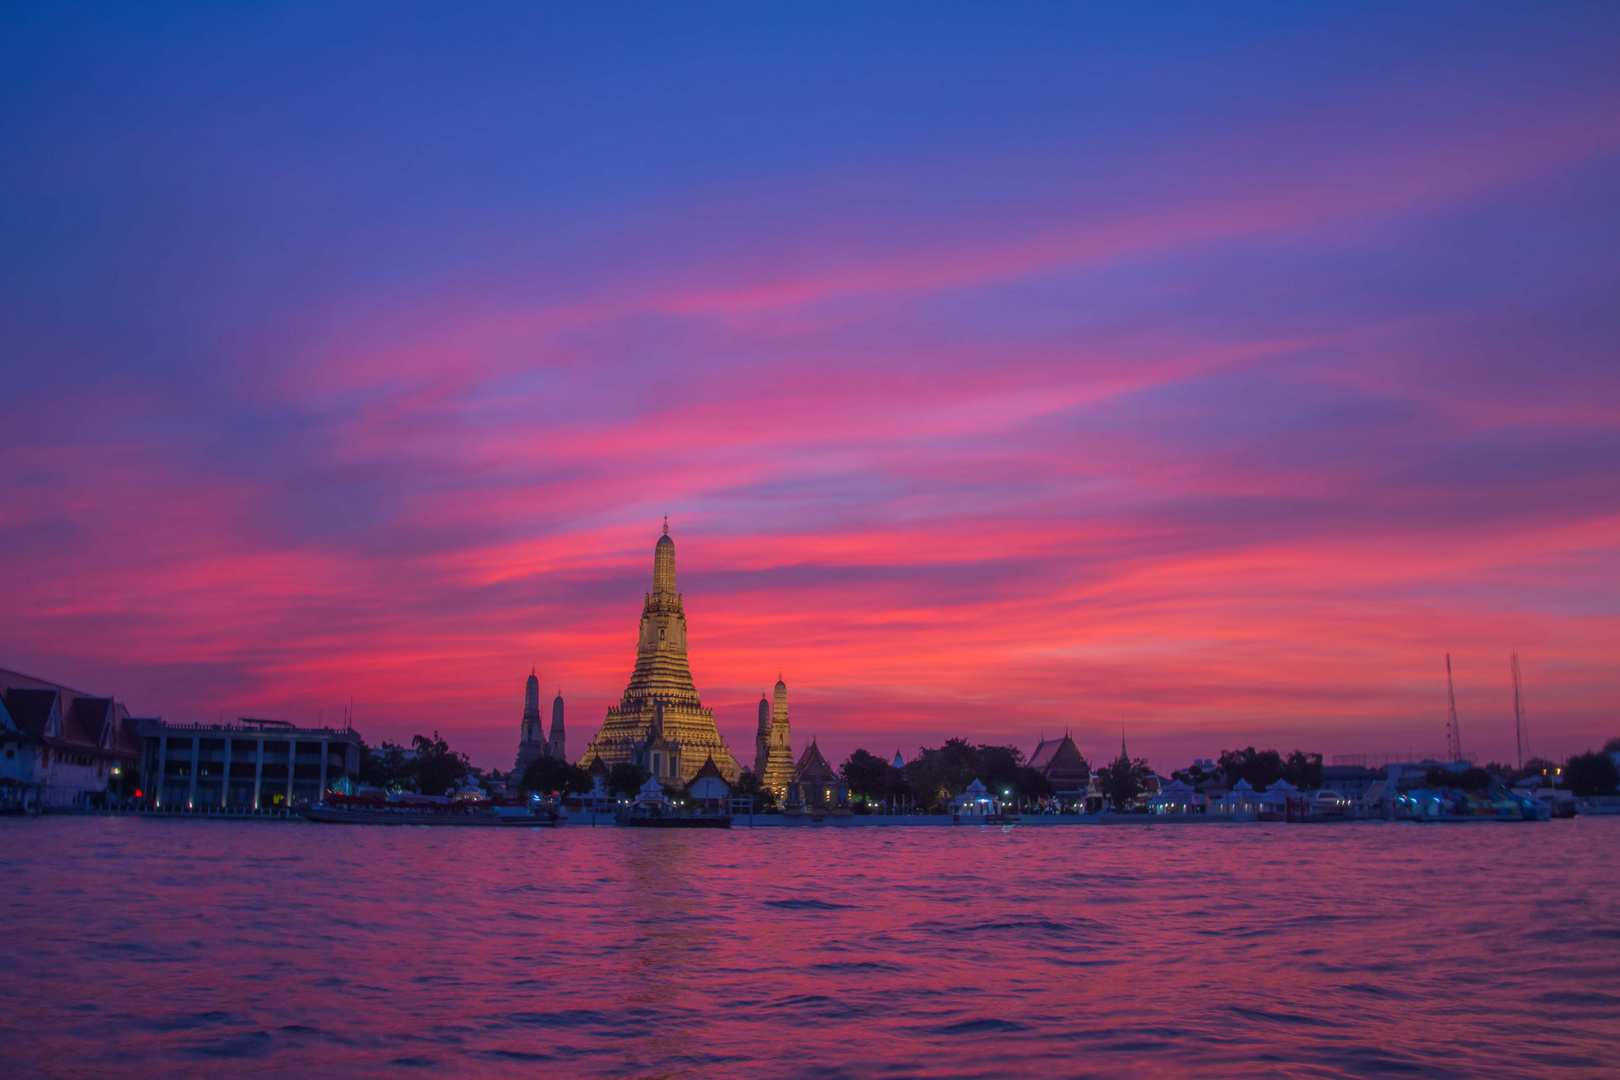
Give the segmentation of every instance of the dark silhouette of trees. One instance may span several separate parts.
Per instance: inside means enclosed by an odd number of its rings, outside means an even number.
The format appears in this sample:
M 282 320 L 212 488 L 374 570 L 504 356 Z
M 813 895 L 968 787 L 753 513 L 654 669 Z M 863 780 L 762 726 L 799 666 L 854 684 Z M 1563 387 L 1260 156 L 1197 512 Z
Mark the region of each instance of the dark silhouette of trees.
M 404 791 L 409 790 L 431 795 L 441 795 L 473 772 L 465 754 L 451 751 L 446 740 L 436 730 L 432 736 L 414 735 L 410 750 L 385 740 L 376 751 L 361 743 L 359 781 L 385 790 Z
M 1099 789 L 1107 800 L 1111 802 L 1117 811 L 1126 811 L 1138 795 L 1145 789 L 1147 780 L 1152 774 L 1145 759 L 1130 759 L 1122 754 L 1119 758 L 1096 774 Z
M 1247 780 L 1251 786 L 1261 791 L 1282 777 L 1282 756 L 1275 750 L 1257 751 L 1252 745 L 1247 749 L 1223 751 L 1218 760 L 1218 764 L 1226 778 L 1229 787 L 1234 785 L 1240 780 Z
M 1567 787 L 1575 796 L 1586 797 L 1613 795 L 1620 784 L 1620 772 L 1609 754 L 1590 751 L 1570 758 L 1564 767 L 1563 776 Z
M 856 749 L 839 769 L 848 786 L 851 798 L 871 803 L 881 801 L 885 796 L 890 784 L 890 772 L 894 770 L 892 764 L 864 749 Z
M 591 778 L 587 772 L 576 765 L 570 765 L 558 758 L 547 756 L 541 756 L 530 762 L 521 776 L 520 785 L 524 790 L 546 794 L 556 793 L 567 794 L 588 794 L 592 789 Z
M 904 777 L 905 785 L 920 807 L 935 811 L 968 788 L 975 779 L 981 780 L 987 788 L 998 795 L 1009 789 L 1020 790 L 1023 762 L 1021 751 L 1013 747 L 984 744 L 975 746 L 963 738 L 950 738 L 940 748 L 923 748 L 917 758 L 905 764 Z
M 1303 790 L 1321 788 L 1323 781 L 1323 755 L 1296 750 L 1284 757 L 1274 749 L 1259 751 L 1251 746 L 1243 749 L 1223 751 L 1218 760 L 1218 765 L 1229 787 L 1244 779 L 1257 790 L 1263 790 L 1281 779 Z
M 400 790 L 414 785 L 405 751 L 401 746 L 385 740 L 375 751 L 361 741 L 359 778 L 360 782 L 385 790 Z
M 446 740 L 435 730 L 432 736 L 414 735 L 412 741 L 415 758 L 408 763 L 418 791 L 427 795 L 442 795 L 469 774 L 469 763 L 465 755 L 452 752 Z
M 1281 778 L 1303 791 L 1321 788 L 1323 780 L 1323 756 L 1319 753 L 1308 753 L 1295 749 L 1282 763 Z
M 733 788 L 733 794 L 740 797 L 745 796 L 753 796 L 756 813 L 773 813 L 778 807 L 778 799 L 776 793 L 771 789 L 763 786 L 761 779 L 752 770 L 743 770 Z
M 650 770 L 630 762 L 618 762 L 611 767 L 606 783 L 606 788 L 610 794 L 633 797 L 651 776 Z

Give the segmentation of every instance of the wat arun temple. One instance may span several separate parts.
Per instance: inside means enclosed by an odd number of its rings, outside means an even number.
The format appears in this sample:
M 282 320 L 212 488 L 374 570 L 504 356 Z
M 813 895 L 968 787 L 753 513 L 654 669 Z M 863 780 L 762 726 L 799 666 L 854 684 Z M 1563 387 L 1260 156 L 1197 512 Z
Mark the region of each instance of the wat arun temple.
M 681 594 L 676 589 L 675 549 L 666 524 L 655 546 L 652 591 L 644 595 L 634 670 L 618 705 L 609 707 L 601 729 L 580 755 L 579 765 L 589 768 L 598 760 L 607 768 L 624 761 L 642 766 L 663 783 L 686 785 L 711 761 L 728 783 L 736 783 L 741 768 L 718 732 L 711 709 L 703 706 L 691 675 L 688 659 L 687 623 Z M 781 718 L 786 721 L 784 695 Z

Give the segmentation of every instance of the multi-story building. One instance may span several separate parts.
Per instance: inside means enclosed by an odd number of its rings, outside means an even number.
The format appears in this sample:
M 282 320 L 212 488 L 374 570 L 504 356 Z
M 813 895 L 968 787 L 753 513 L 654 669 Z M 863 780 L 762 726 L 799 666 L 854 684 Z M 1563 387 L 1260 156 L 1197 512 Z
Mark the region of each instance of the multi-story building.
M 287 809 L 320 801 L 328 791 L 352 792 L 358 784 L 361 738 L 353 729 L 299 728 L 288 722 L 242 718 L 233 724 L 172 724 L 157 720 L 139 721 L 140 755 L 144 807 L 168 811 L 253 811 Z

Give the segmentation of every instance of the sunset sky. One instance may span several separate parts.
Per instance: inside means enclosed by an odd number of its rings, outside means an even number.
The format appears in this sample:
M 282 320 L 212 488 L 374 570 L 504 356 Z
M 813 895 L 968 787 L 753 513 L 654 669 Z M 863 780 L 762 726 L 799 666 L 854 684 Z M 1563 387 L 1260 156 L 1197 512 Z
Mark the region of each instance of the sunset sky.
M 1514 759 L 1509 653 L 1521 654 L 1532 752 L 1563 756 L 1620 733 L 1620 7 L 1610 4 L 979 5 L 906 6 L 462 5 L 9 5 L 0 20 L 0 666 L 116 696 L 142 716 L 335 720 L 350 697 L 369 742 L 438 729 L 482 766 L 510 767 L 529 666 L 567 698 L 570 749 L 577 754 L 625 685 L 662 516 L 676 541 L 697 685 L 738 757 L 750 762 L 755 700 L 783 672 L 799 750 L 813 733 L 836 762 L 859 744 L 887 755 L 957 735 L 1021 746 L 1069 727 L 1093 761 L 1129 745 L 1162 771 L 1248 743 L 1337 754 L 1445 747 L 1445 652 L 1453 654 L 1464 749 Z

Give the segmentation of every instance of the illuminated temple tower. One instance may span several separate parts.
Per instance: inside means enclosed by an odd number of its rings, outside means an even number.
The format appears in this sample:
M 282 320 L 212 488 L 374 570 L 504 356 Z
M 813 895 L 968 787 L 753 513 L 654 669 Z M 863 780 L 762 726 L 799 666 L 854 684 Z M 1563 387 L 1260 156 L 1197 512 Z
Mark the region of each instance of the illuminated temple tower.
M 793 779 L 794 767 L 791 749 L 791 734 L 787 703 L 787 689 L 783 680 L 779 677 L 775 690 L 767 743 L 767 754 L 763 769 L 758 773 L 762 786 L 774 790 L 780 798 L 786 795 L 788 783 Z
M 740 770 L 727 746 L 721 741 L 711 710 L 702 706 L 688 664 L 687 625 L 681 596 L 676 590 L 675 554 L 667 524 L 655 547 L 653 590 L 645 596 L 633 673 L 619 705 L 609 708 L 600 731 L 583 752 L 578 763 L 587 768 L 598 758 L 607 766 L 629 761 L 647 768 L 661 782 L 684 785 L 692 780 L 710 756 L 728 782 L 735 782 Z

